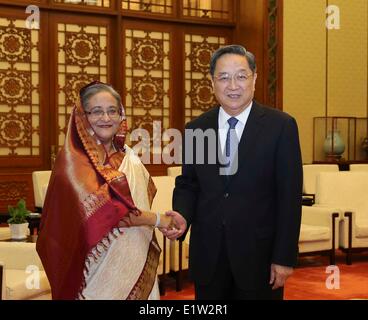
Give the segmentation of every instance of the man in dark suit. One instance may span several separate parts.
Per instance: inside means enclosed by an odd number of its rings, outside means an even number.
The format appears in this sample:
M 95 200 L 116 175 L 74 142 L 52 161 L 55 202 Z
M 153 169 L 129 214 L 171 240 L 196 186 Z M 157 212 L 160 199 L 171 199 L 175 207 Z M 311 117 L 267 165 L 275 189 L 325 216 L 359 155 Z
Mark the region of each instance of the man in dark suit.
M 195 284 L 196 299 L 282 299 L 285 280 L 290 276 L 297 261 L 297 250 L 301 217 L 302 183 L 302 162 L 296 121 L 289 115 L 276 109 L 263 106 L 253 100 L 257 75 L 254 56 L 238 44 L 219 48 L 212 56 L 210 68 L 214 92 L 220 105 L 187 124 L 186 129 L 183 158 L 182 175 L 177 177 L 173 198 L 173 211 L 166 213 L 173 216 L 180 228 L 171 231 L 162 230 L 169 239 L 184 238 L 188 227 L 191 226 L 189 257 L 190 274 Z M 215 143 L 201 139 L 192 139 L 194 132 L 215 132 Z M 221 155 L 212 163 L 213 153 Z

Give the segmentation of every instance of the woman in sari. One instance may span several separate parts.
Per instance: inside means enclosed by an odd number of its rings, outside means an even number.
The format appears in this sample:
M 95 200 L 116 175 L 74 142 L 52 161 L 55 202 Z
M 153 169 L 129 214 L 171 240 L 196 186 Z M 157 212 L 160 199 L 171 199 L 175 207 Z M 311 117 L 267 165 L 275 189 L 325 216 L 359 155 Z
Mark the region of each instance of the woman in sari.
M 171 217 L 149 211 L 156 189 L 149 174 L 139 159 L 129 147 L 125 145 L 126 123 L 120 96 L 111 86 L 98 82 L 94 82 L 81 89 L 79 98 L 73 110 L 69 123 L 65 144 L 58 154 L 50 180 L 45 201 L 37 244 L 37 250 L 51 285 L 53 299 L 159 299 L 159 293 L 156 273 L 159 261 L 160 249 L 155 238 L 154 227 L 171 228 L 172 224 Z

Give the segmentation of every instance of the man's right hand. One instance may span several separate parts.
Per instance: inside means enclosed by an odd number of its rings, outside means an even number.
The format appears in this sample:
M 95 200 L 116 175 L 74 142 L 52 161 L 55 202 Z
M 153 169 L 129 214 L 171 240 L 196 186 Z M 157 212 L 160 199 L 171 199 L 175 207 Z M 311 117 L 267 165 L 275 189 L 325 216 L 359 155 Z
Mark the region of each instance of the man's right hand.
M 174 225 L 174 228 L 170 229 L 163 228 L 159 228 L 159 229 L 163 234 L 165 236 L 170 240 L 174 240 L 178 238 L 184 233 L 187 228 L 187 223 L 184 217 L 179 213 L 175 211 L 167 211 L 165 214 L 172 217 Z

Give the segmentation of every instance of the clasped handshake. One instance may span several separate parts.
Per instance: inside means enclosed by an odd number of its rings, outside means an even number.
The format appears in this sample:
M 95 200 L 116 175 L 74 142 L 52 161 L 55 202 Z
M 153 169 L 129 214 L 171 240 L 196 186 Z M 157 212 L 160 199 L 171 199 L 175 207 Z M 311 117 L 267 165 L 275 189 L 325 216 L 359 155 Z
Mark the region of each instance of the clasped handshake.
M 144 226 L 142 225 L 154 226 L 158 228 L 168 239 L 172 240 L 176 239 L 182 235 L 185 231 L 187 227 L 187 223 L 184 217 L 179 213 L 175 211 L 168 211 L 163 214 L 150 211 L 140 210 L 130 211 L 119 223 L 119 227 Z

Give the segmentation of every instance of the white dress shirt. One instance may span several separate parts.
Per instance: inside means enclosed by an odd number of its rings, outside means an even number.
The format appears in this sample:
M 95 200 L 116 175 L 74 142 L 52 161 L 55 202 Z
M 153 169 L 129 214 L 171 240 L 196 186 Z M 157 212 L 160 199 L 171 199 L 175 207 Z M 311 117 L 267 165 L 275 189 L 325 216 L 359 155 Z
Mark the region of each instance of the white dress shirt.
M 222 152 L 223 154 L 226 142 L 227 133 L 229 128 L 229 124 L 227 120 L 233 116 L 228 115 L 225 111 L 221 105 L 219 112 L 218 120 L 219 136 L 220 144 Z M 243 132 L 248 118 L 250 113 L 253 102 L 251 102 L 248 107 L 246 107 L 244 111 L 235 117 L 238 121 L 235 128 L 238 139 L 240 141 Z

